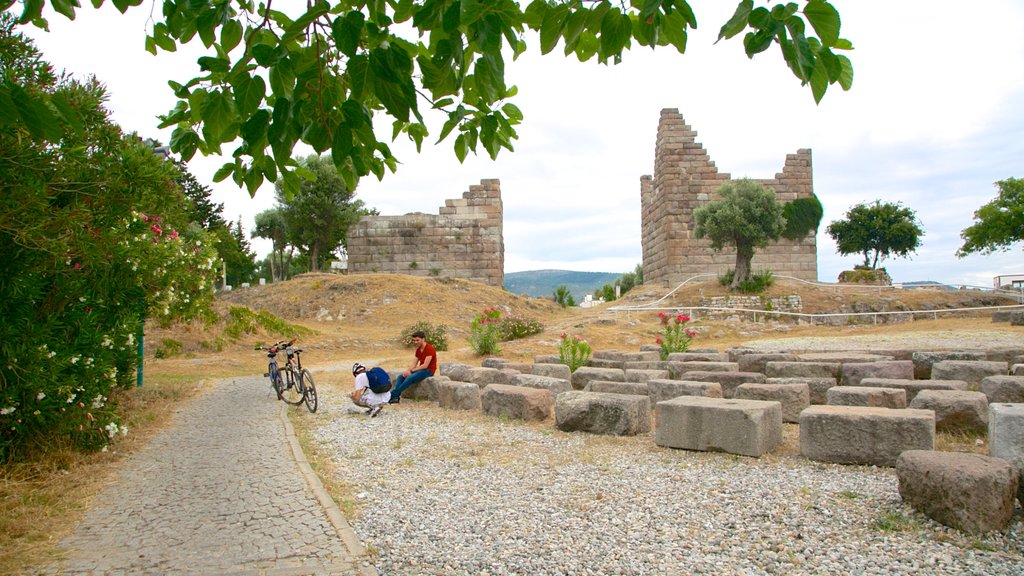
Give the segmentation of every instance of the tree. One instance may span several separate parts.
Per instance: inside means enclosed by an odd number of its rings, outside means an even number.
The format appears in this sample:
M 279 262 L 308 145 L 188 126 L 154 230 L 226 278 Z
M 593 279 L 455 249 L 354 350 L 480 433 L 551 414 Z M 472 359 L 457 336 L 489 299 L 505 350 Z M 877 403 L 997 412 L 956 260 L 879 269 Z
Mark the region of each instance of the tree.
M 251 281 L 256 269 L 255 256 L 242 228 L 241 216 L 234 225 L 225 225 L 211 230 L 216 238 L 215 245 L 218 255 L 223 263 L 226 271 L 225 283 L 232 286 L 239 286 L 243 283 Z
M 827 228 L 827 232 L 836 242 L 838 252 L 843 255 L 861 253 L 864 257 L 864 266 L 876 270 L 879 259 L 883 260 L 893 255 L 904 257 L 914 252 L 919 246 L 924 232 L 917 220 L 915 212 L 899 203 L 884 203 L 877 200 L 872 204 L 858 204 L 848 211 L 845 219 L 832 222 Z
M 553 300 L 563 308 L 576 306 L 575 300 L 568 287 L 565 284 L 557 286 L 554 290 L 553 295 Z
M 1007 251 L 1013 243 L 1024 241 L 1024 179 L 1009 178 L 995 183 L 1000 192 L 997 197 L 974 212 L 974 223 L 960 233 L 965 244 L 956 252 L 957 256 L 961 258 L 971 253 L 989 254 L 999 249 Z
M 272 240 L 272 251 L 268 258 L 271 271 L 271 277 L 274 282 L 287 278 L 287 273 L 292 254 L 291 250 L 284 252 L 288 248 L 287 237 L 287 231 L 283 214 L 280 208 L 273 208 L 255 215 L 255 224 L 250 236 L 257 237 Z
M 373 131 L 379 113 L 391 121 L 393 136 L 404 135 L 420 145 L 429 133 L 421 109 L 436 110 L 447 116 L 437 141 L 455 133 L 454 150 L 460 161 L 480 144 L 493 159 L 502 148 L 510 150 L 523 113 L 510 101 L 517 89 L 505 83 L 505 55 L 519 56 L 527 47 L 527 39 L 539 42 L 541 53 L 550 53 L 561 41 L 566 55 L 573 54 L 581 61 L 619 62 L 623 52 L 635 44 L 652 48 L 670 46 L 684 54 L 689 30 L 697 27 L 697 18 L 688 0 L 649 0 L 629 3 L 606 0 L 534 0 L 524 9 L 513 0 L 351 0 L 281 3 L 215 0 L 162 3 L 163 20 L 155 22 L 145 43 L 148 52 L 171 51 L 198 38 L 209 52 L 197 59 L 202 75 L 182 82 L 170 81 L 179 104 L 163 118 L 162 127 L 174 127 L 170 145 L 186 162 L 197 152 L 220 155 L 222 146 L 241 140 L 214 180 L 230 178 L 253 194 L 265 179 L 280 180 L 287 195 L 295 194 L 307 172 L 293 160 L 292 150 L 301 141 L 319 154 L 329 151 L 342 178 L 353 191 L 360 177 L 396 169 L 397 161 Z M 840 13 L 826 0 L 808 0 L 755 8 L 753 0 L 740 0 L 732 17 L 719 29 L 719 41 L 744 33 L 743 47 L 749 58 L 776 45 L 791 71 L 819 103 L 830 85 L 851 88 L 854 70 L 848 58 L 837 52 L 853 49 L 852 43 L 841 37 Z M 0 129 L 14 118 L 34 116 L 32 107 L 13 101 L 7 85 L 0 85 Z M 46 0 L 26 1 L 19 21 L 46 28 L 42 13 Z M 40 119 L 40 128 L 56 134 L 64 120 L 59 110 Z M 50 0 L 55 11 L 73 20 L 78 2 Z M 114 0 L 119 10 L 142 3 L 138 0 Z
M 695 234 L 697 238 L 709 238 L 713 249 L 720 252 L 727 245 L 736 247 L 736 257 L 733 278 L 730 288 L 735 289 L 752 277 L 751 261 L 757 248 L 767 247 L 770 241 L 778 240 L 785 227 L 782 205 L 777 201 L 774 191 L 751 179 L 740 179 L 723 185 L 717 191 L 721 199 L 709 202 L 694 211 L 696 225 Z
M 338 247 L 345 245 L 349 227 L 354 224 L 363 216 L 372 213 L 365 209 L 362 201 L 353 199 L 354 193 L 343 180 L 329 157 L 311 155 L 301 160 L 300 165 L 316 179 L 303 181 L 298 192 L 290 197 L 285 191 L 282 182 L 278 181 L 275 186 L 288 242 L 309 258 L 310 270 L 315 272 Z

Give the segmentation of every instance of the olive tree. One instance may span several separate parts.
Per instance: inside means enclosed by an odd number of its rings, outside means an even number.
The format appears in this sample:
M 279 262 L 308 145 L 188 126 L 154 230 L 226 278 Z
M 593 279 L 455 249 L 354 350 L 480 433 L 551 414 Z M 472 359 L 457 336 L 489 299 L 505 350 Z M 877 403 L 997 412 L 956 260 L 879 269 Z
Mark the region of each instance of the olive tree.
M 961 258 L 971 253 L 989 254 L 997 250 L 1007 251 L 1013 243 L 1024 241 L 1024 179 L 1009 178 L 995 183 L 999 191 L 998 196 L 974 212 L 974 223 L 960 233 L 965 244 L 957 251 L 957 256 Z
M 736 250 L 735 270 L 730 288 L 734 289 L 751 278 L 751 261 L 757 248 L 765 248 L 772 241 L 778 240 L 785 228 L 785 220 L 783 216 L 783 207 L 776 198 L 774 190 L 750 179 L 740 179 L 723 185 L 717 191 L 721 198 L 710 202 L 694 211 L 696 238 L 709 238 L 713 250 L 720 251 L 726 246 L 734 246 Z
M 891 256 L 905 257 L 914 252 L 919 246 L 924 232 L 917 220 L 915 212 L 899 203 L 885 203 L 877 200 L 872 204 L 858 204 L 848 211 L 845 219 L 831 222 L 826 231 L 836 242 L 838 252 L 843 255 L 863 254 L 865 268 L 876 269 L 879 260 L 883 260 Z

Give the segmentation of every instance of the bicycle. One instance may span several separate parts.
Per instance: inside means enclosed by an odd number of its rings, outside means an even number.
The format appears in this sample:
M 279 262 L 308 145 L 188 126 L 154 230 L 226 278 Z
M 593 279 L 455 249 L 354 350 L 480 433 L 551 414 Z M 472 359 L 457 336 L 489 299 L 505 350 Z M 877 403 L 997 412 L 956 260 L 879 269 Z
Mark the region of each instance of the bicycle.
M 315 384 L 310 371 L 301 366 L 301 348 L 294 348 L 295 338 L 288 341 L 282 340 L 269 347 L 257 347 L 257 349 L 266 351 L 269 358 L 268 369 L 264 376 L 269 378 L 278 399 L 293 405 L 298 405 L 304 403 L 310 412 L 314 413 L 318 406 L 318 398 Z M 287 356 L 283 367 L 279 366 L 276 355 L 283 350 Z

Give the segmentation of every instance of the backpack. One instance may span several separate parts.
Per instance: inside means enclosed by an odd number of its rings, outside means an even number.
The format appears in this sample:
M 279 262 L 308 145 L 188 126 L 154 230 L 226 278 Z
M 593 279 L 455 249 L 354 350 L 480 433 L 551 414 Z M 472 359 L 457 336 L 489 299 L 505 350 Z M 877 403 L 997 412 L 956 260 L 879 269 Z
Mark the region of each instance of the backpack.
M 369 383 L 369 387 L 371 391 L 378 394 L 390 391 L 392 386 L 388 373 L 382 367 L 374 367 L 366 371 L 367 378 Z

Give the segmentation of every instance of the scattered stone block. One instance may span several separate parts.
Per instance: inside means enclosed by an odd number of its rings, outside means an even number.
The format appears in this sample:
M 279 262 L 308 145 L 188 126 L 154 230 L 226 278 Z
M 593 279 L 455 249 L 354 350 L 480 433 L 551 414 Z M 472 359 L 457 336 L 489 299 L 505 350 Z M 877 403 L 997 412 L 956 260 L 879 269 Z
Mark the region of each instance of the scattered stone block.
M 1024 326 L 1024 312 L 1014 312 L 1010 314 L 1010 319 L 1009 321 L 1011 326 Z
M 668 371 L 667 367 L 667 363 L 659 360 L 652 361 L 636 361 L 624 362 L 622 366 L 624 370 L 663 370 Z
M 646 382 L 653 379 L 666 379 L 670 378 L 670 373 L 668 370 L 652 369 L 636 369 L 626 368 L 624 371 L 625 382 Z
M 514 371 L 514 373 L 523 374 L 531 374 L 534 364 L 527 362 L 512 362 L 510 361 L 503 364 L 499 369 L 507 371 Z
M 790 353 L 779 352 L 775 353 L 752 353 L 739 355 L 736 360 L 740 372 L 757 372 L 764 373 L 767 362 L 772 361 L 798 361 L 797 355 Z
M 536 364 L 561 364 L 561 359 L 559 355 L 555 354 L 553 355 L 538 355 L 533 357 L 533 362 Z
M 826 395 L 827 405 L 836 406 L 851 406 L 893 409 L 903 409 L 907 408 L 906 392 L 898 388 L 888 388 L 860 386 L 837 386 L 828 390 Z
M 810 405 L 809 387 L 806 383 L 790 384 L 743 383 L 735 389 L 733 397 L 737 399 L 745 399 L 767 401 L 778 401 L 781 405 L 783 422 L 799 423 L 799 414 Z
M 414 384 L 403 391 L 402 396 L 404 398 L 415 400 L 424 400 L 434 402 L 438 401 L 437 387 L 438 383 L 451 380 L 448 376 L 434 375 Z M 389 374 L 393 384 L 400 372 L 396 371 L 395 373 Z
M 592 358 L 586 364 L 587 367 L 600 368 L 617 369 L 622 370 L 624 365 L 623 361 L 617 359 L 605 358 Z
M 809 377 L 805 378 L 766 378 L 766 383 L 773 384 L 807 384 L 810 396 L 810 403 L 813 405 L 822 405 L 827 403 L 827 391 L 831 388 L 837 385 L 836 379 L 830 377 L 818 378 Z
M 572 373 L 568 365 L 557 363 L 534 363 L 531 371 L 533 375 L 564 379 L 571 382 Z
M 479 367 L 471 367 L 468 372 L 464 381 L 477 384 L 479 388 L 483 388 L 490 384 L 498 384 L 515 385 L 515 375 L 504 372 L 495 368 Z
M 914 364 L 914 379 L 928 379 L 932 378 L 931 371 L 934 363 L 946 360 L 985 360 L 985 353 L 981 351 L 921 351 L 913 353 L 912 360 Z
M 682 396 L 674 399 L 656 403 L 657 428 L 655 432 L 655 442 L 660 446 L 702 451 L 718 451 L 755 457 L 759 457 L 782 443 L 782 410 L 781 403 L 752 400 L 722 399 L 692 396 Z
M 841 364 L 837 362 L 810 362 L 770 361 L 765 364 L 765 376 L 771 378 L 791 378 L 798 377 L 803 378 L 812 377 L 817 378 L 830 377 L 836 382 Z
M 481 365 L 483 367 L 499 369 L 503 368 L 506 364 L 510 363 L 508 359 L 497 357 L 487 357 L 482 360 Z
M 837 362 L 842 364 L 855 363 L 870 363 L 882 361 L 890 361 L 894 358 L 890 355 L 858 351 L 835 351 L 833 352 L 819 352 L 799 354 L 797 360 L 805 362 Z
M 1008 461 L 1024 474 L 1024 404 L 1010 404 L 998 403 L 989 405 L 989 423 L 988 434 L 990 455 Z M 1024 480 L 1023 478 L 1017 499 L 1024 505 Z
M 493 416 L 504 416 L 527 421 L 542 421 L 550 417 L 553 405 L 552 394 L 542 389 L 496 384 L 492 384 L 483 389 L 481 393 L 481 401 L 483 413 Z
M 692 381 L 717 382 L 721 385 L 723 396 L 726 398 L 732 398 L 734 390 L 740 385 L 746 383 L 765 383 L 765 375 L 755 372 L 722 372 L 692 371 L 684 374 L 683 378 Z
M 896 461 L 900 497 L 913 507 L 940 523 L 968 533 L 981 533 L 1002 529 L 1008 525 L 1014 514 L 1014 500 L 1019 488 L 1020 474 L 1011 464 L 1004 460 L 978 454 L 924 450 L 909 450 L 902 453 Z
M 680 362 L 702 361 L 715 362 L 731 362 L 728 353 L 712 352 L 694 352 L 689 351 L 685 352 L 675 352 L 668 354 L 667 361 Z
M 843 363 L 841 367 L 841 385 L 858 386 L 864 378 L 907 379 L 913 379 L 913 361 L 884 360 L 886 361 Z
M 1020 362 L 1013 365 L 1010 371 L 1011 375 L 1018 376 L 1024 376 L 1024 362 Z
M 624 370 L 617 368 L 603 368 L 584 366 L 572 373 L 571 384 L 575 390 L 582 390 L 592 380 L 617 381 L 621 382 L 625 381 Z
M 547 390 L 553 398 L 563 392 L 569 391 L 573 389 L 571 384 L 568 379 L 557 378 L 530 374 L 521 374 L 516 377 L 515 385 L 517 386 Z
M 592 392 L 596 392 L 617 394 L 638 395 L 649 396 L 647 383 L 601 381 L 595 380 L 588 383 L 583 391 Z
M 935 435 L 934 413 L 928 410 L 893 409 L 851 406 L 811 406 L 800 414 L 800 454 L 811 460 L 837 463 L 894 466 L 899 455 L 906 450 L 933 450 Z
M 557 395 L 555 402 L 556 427 L 563 431 L 581 431 L 609 435 L 635 435 L 651 432 L 651 411 L 648 397 L 578 391 L 574 390 Z
M 461 363 L 443 363 L 439 365 L 438 373 L 453 380 L 462 381 L 467 381 L 469 370 L 473 367 L 469 365 Z M 392 381 L 394 382 L 396 376 L 392 375 Z
M 989 376 L 1008 374 L 1008 364 L 1004 362 L 977 360 L 943 360 L 932 365 L 931 378 L 939 380 L 961 380 L 967 382 L 969 389 L 978 390 L 982 380 Z
M 662 364 L 670 371 L 672 378 L 679 379 L 685 379 L 687 373 L 696 371 L 703 372 L 738 372 L 738 364 L 730 362 L 715 362 L 699 361 L 679 362 L 667 361 Z
M 723 398 L 722 386 L 716 382 L 705 382 L 687 381 L 667 379 L 668 380 L 655 379 L 647 382 L 649 396 L 652 405 L 681 396 L 699 396 Z
M 905 390 L 908 403 L 913 401 L 917 394 L 924 390 L 967 390 L 967 383 L 960 380 L 924 380 L 902 379 L 865 378 L 861 381 L 860 386 L 867 387 L 899 388 Z
M 436 383 L 437 397 L 438 405 L 442 408 L 456 410 L 481 410 L 481 390 L 479 385 L 469 382 L 449 381 L 441 381 Z
M 988 399 L 989 403 L 1024 403 L 1024 376 L 997 375 L 983 378 L 980 387 L 981 391 Z
M 989 403 L 985 395 L 980 392 L 955 390 L 921 390 L 909 404 L 909 408 L 931 410 L 935 413 L 936 429 L 942 431 L 967 431 L 979 433 L 987 433 L 988 425 L 988 407 Z
M 996 348 L 990 348 L 985 350 L 985 359 L 991 361 L 998 361 L 1010 364 L 1019 363 L 1015 359 L 1020 358 L 1024 358 L 1024 347 L 1000 347 Z

